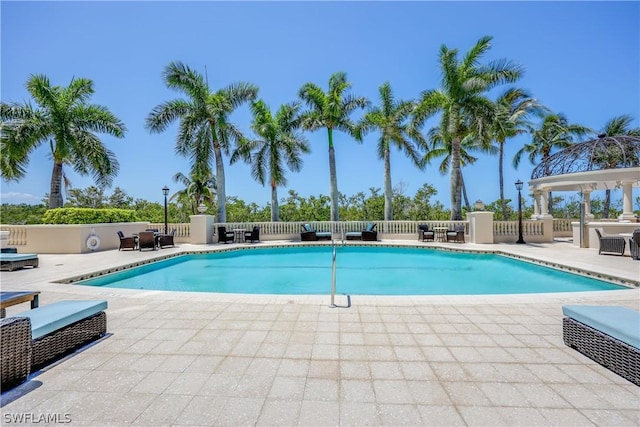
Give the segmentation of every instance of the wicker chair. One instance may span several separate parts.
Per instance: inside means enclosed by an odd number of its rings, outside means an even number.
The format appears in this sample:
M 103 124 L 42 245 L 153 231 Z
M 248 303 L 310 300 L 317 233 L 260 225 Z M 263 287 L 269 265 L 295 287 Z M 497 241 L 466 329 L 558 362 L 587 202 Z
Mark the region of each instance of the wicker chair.
M 235 236 L 233 231 L 226 231 L 226 227 L 222 226 L 218 226 L 218 243 L 223 243 L 232 242 L 233 244 Z
M 139 233 L 138 246 L 139 250 L 148 249 L 156 250 L 157 246 L 156 236 L 155 232 L 151 231 L 145 231 Z
M 626 243 L 624 237 L 618 236 L 602 236 L 602 235 L 599 229 L 595 229 L 599 239 L 599 254 L 606 253 L 616 253 L 622 256 L 624 254 Z
M 0 319 L 0 339 L 1 365 L 1 390 L 4 391 L 25 381 L 31 370 L 32 360 L 32 346 L 31 323 L 29 318 L 23 317 L 12 317 Z
M 464 243 L 465 242 L 464 237 L 464 226 L 462 225 L 456 225 L 453 230 L 448 230 L 446 233 L 446 240 L 447 242 L 452 241 L 460 243 Z
M 172 229 L 171 233 L 167 234 L 162 234 L 158 236 L 158 246 L 161 248 L 165 248 L 163 247 L 170 246 L 175 247 L 174 238 L 176 230 L 177 229 Z
M 629 239 L 629 245 L 630 253 L 633 259 L 636 260 L 640 260 L 640 229 L 636 229 L 633 233 L 632 238 Z
M 427 224 L 422 224 L 418 225 L 418 240 L 427 241 L 434 241 L 435 237 L 435 233 L 434 230 L 429 230 Z
M 119 237 L 120 241 L 120 245 L 119 250 L 128 249 L 136 250 L 137 246 L 137 237 L 135 236 L 125 237 L 123 232 L 122 231 L 118 231 L 117 233 Z
M 258 226 L 254 226 L 252 231 L 246 231 L 244 234 L 244 242 L 251 241 L 252 244 L 255 241 L 260 241 L 259 236 L 260 227 Z

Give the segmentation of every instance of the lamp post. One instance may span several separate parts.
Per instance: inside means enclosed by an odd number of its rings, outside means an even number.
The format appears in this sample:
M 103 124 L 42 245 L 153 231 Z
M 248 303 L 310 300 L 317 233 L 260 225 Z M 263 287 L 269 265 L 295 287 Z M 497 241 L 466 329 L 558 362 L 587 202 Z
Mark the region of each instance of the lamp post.
M 519 179 L 515 184 L 516 188 L 518 191 L 518 216 L 519 220 L 518 225 L 518 231 L 519 235 L 518 239 L 515 243 L 522 244 L 526 243 L 523 238 L 522 215 L 522 206 L 521 191 L 523 187 L 523 182 Z
M 165 185 L 162 189 L 162 190 L 164 197 L 164 234 L 168 234 L 168 220 L 167 201 L 167 197 L 169 193 L 169 188 Z

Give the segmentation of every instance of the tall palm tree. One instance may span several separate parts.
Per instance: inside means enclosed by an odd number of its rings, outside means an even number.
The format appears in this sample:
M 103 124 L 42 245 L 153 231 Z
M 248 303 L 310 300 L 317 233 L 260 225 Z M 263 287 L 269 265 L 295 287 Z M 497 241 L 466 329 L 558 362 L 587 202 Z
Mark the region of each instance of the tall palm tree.
M 252 140 L 243 140 L 231 157 L 232 164 L 240 157 L 251 164 L 251 172 L 254 179 L 264 185 L 268 176 L 271 189 L 271 222 L 279 222 L 279 212 L 277 190 L 277 186 L 283 186 L 287 183 L 284 163 L 294 172 L 300 171 L 303 162 L 300 154 L 310 152 L 306 139 L 298 130 L 301 126 L 300 109 L 300 104 L 296 103 L 282 105 L 274 116 L 265 101 L 260 100 L 251 104 L 251 109 L 253 117 L 252 129 L 259 138 Z
M 392 187 L 390 154 L 392 145 L 404 151 L 405 155 L 410 158 L 417 167 L 424 168 L 420 157 L 420 149 L 425 147 L 426 143 L 421 133 L 411 126 L 409 120 L 415 107 L 415 103 L 411 101 L 396 101 L 393 95 L 391 86 L 388 81 L 379 87 L 380 105 L 370 109 L 358 124 L 356 128 L 356 138 L 362 141 L 362 137 L 372 130 L 377 130 L 380 134 L 377 147 L 378 151 L 378 158 L 383 159 L 384 169 L 384 220 L 393 220 L 393 191 Z
M 620 135 L 633 136 L 640 136 L 640 128 L 631 128 L 633 118 L 628 115 L 622 115 L 609 119 L 601 131 L 601 133 L 607 136 L 616 136 Z M 602 163 L 604 167 L 610 168 L 614 167 L 619 163 L 620 159 L 617 155 L 609 155 L 595 160 Z M 611 189 L 605 189 L 605 198 L 603 208 L 603 218 L 609 218 L 611 198 Z M 616 153 L 608 153 L 611 154 L 618 154 Z
M 509 88 L 498 97 L 495 104 L 496 112 L 491 128 L 492 136 L 497 144 L 499 160 L 499 183 L 500 203 L 503 220 L 507 221 L 508 217 L 506 201 L 504 197 L 504 146 L 507 140 L 514 137 L 527 132 L 531 125 L 529 121 L 529 116 L 542 114 L 544 107 L 525 90 L 518 88 Z
M 194 168 L 201 171 L 210 169 L 211 160 L 215 161 L 217 190 L 217 222 L 222 223 L 226 222 L 226 198 L 223 153 L 228 155 L 232 144 L 242 140 L 243 136 L 239 129 L 228 118 L 234 110 L 246 102 L 254 100 L 259 89 L 250 83 L 243 82 L 235 83 L 214 92 L 210 90 L 208 83 L 201 74 L 180 62 L 172 62 L 163 70 L 163 78 L 166 85 L 186 95 L 187 99 L 176 99 L 165 102 L 155 107 L 146 119 L 146 128 L 153 133 L 163 132 L 174 121 L 180 121 L 176 142 L 176 153 L 191 157 Z
M 345 72 L 337 72 L 330 77 L 328 90 L 326 93 L 318 86 L 313 83 L 305 83 L 299 91 L 299 96 L 307 105 L 309 109 L 303 115 L 303 128 L 312 131 L 322 128 L 326 128 L 328 137 L 330 178 L 330 198 L 331 202 L 330 217 L 331 221 L 339 221 L 338 203 L 339 197 L 335 159 L 335 149 L 333 141 L 333 130 L 339 130 L 355 137 L 354 125 L 349 116 L 357 108 L 365 108 L 368 104 L 368 100 L 363 97 L 356 97 L 346 93 L 352 85 L 347 81 Z
M 484 95 L 491 89 L 501 84 L 515 82 L 522 74 L 522 68 L 505 60 L 492 61 L 483 65 L 478 62 L 490 48 L 492 37 L 486 36 L 479 40 L 471 50 L 462 58 L 458 60 L 458 50 L 441 45 L 439 58 L 442 76 L 442 89 L 423 91 L 414 117 L 414 126 L 420 127 L 428 117 L 440 112 L 439 125 L 446 137 L 451 139 L 451 163 L 450 180 L 451 220 L 462 220 L 461 197 L 460 149 L 461 140 L 470 132 L 483 136 L 492 121 L 495 109 L 494 104 Z
M 207 202 L 215 204 L 216 185 L 215 178 L 211 174 L 211 170 L 203 172 L 192 171 L 191 175 L 187 176 L 180 172 L 176 173 L 173 177 L 174 181 L 183 185 L 184 189 L 178 191 L 171 196 L 170 201 L 184 196 L 189 201 L 191 213 L 195 215 L 197 212 L 197 207 L 202 203 Z
M 434 159 L 443 157 L 438 167 L 439 172 L 444 175 L 450 171 L 452 154 L 452 145 L 451 143 L 453 139 L 444 135 L 439 125 L 430 129 L 428 133 L 429 148 L 424 155 L 422 162 L 429 165 Z M 487 144 L 485 140 L 478 138 L 476 134 L 467 130 L 466 135 L 461 141 L 459 149 L 460 153 L 460 185 L 462 194 L 467 211 L 471 210 L 462 171 L 463 167 L 474 164 L 478 158 L 471 155 L 470 151 L 481 151 L 493 154 L 494 148 Z
M 0 171 L 4 179 L 17 181 L 24 177 L 31 153 L 45 142 L 49 143 L 54 164 L 51 180 L 49 196 L 49 208 L 58 208 L 63 206 L 62 189 L 62 181 L 68 182 L 62 166 L 67 165 L 80 175 L 92 175 L 97 186 L 103 188 L 110 186 L 119 169 L 119 165 L 114 153 L 106 147 L 95 133 L 104 133 L 121 139 L 124 135 L 127 127 L 104 106 L 87 103 L 94 90 L 92 80 L 84 78 L 73 78 L 68 87 L 51 86 L 49 79 L 43 75 L 31 75 L 26 84 L 26 88 L 39 107 L 34 109 L 30 103 L 0 103 L 1 132 L 0 143 L 1 160 Z
M 593 132 L 590 128 L 577 124 L 573 124 L 569 123 L 565 115 L 561 113 L 547 113 L 543 115 L 542 120 L 538 127 L 529 126 L 529 132 L 532 137 L 532 141 L 524 146 L 516 152 L 513 161 L 513 166 L 517 169 L 524 154 L 527 154 L 531 164 L 535 164 L 536 160 L 540 157 L 543 164 L 547 163 L 549 157 L 554 150 L 566 148 L 573 143 L 574 138 L 581 137 Z M 548 212 L 552 213 L 553 204 L 550 192 L 548 200 Z M 549 171 L 547 169 L 544 175 L 548 175 Z

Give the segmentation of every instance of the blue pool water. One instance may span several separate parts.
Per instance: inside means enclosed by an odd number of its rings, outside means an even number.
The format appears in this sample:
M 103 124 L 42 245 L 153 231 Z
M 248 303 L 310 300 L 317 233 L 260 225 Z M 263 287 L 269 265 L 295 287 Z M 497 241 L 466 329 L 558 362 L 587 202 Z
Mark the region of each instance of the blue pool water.
M 336 276 L 337 292 L 354 295 L 434 295 L 501 294 L 564 292 L 624 289 L 624 287 L 492 254 L 475 254 L 440 251 L 431 249 L 345 246 L 337 248 L 337 271 Z M 202 254 L 189 254 L 80 282 L 77 284 L 118 288 L 156 290 L 265 294 L 326 294 L 330 292 L 331 278 L 331 247 L 265 248 Z

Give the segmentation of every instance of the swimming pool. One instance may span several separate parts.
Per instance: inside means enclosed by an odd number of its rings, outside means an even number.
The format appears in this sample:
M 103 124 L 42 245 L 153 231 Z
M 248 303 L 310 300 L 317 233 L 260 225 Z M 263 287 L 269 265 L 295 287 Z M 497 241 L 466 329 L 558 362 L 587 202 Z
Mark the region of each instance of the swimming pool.
M 521 261 L 495 254 L 463 253 L 417 248 L 346 246 L 337 248 L 336 292 L 354 295 L 437 295 L 506 294 L 568 292 L 626 289 L 622 286 Z M 184 255 L 76 283 L 82 285 L 153 290 L 263 294 L 329 294 L 331 281 L 331 247 L 327 246 L 264 248 Z

